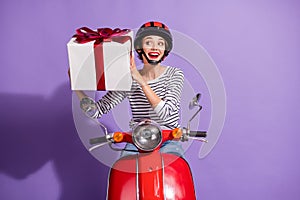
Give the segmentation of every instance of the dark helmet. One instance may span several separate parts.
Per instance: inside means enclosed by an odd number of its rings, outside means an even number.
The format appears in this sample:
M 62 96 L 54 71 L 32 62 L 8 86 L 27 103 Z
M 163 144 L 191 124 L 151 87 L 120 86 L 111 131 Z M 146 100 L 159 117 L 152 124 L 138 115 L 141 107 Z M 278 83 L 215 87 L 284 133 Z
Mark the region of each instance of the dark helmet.
M 168 55 L 171 50 L 173 46 L 173 41 L 172 36 L 167 26 L 160 22 L 156 22 L 150 21 L 152 22 L 148 22 L 142 25 L 137 32 L 136 35 L 134 42 L 134 47 L 138 54 L 139 54 L 139 58 L 141 59 L 144 52 L 142 49 L 142 39 L 146 36 L 152 35 L 156 35 L 161 37 L 165 39 L 166 43 L 166 48 L 164 54 L 164 55 L 160 61 L 158 62 L 160 62 Z M 146 57 L 149 63 L 158 64 L 154 62 L 154 63 L 148 60 L 147 55 Z M 140 50 L 142 51 L 137 51 Z

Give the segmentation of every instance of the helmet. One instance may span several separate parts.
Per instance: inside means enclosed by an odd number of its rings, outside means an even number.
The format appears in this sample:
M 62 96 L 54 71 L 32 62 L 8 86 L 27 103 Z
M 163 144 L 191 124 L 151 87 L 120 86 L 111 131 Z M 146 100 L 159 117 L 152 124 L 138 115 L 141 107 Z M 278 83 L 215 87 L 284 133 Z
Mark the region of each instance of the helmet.
M 172 36 L 167 26 L 160 22 L 157 22 L 151 21 L 142 25 L 137 32 L 136 35 L 134 42 L 134 47 L 137 53 L 139 54 L 139 58 L 142 59 L 142 54 L 144 54 L 144 52 L 141 46 L 142 46 L 142 40 L 145 36 L 152 35 L 156 35 L 161 37 L 165 39 L 166 43 L 166 48 L 164 54 L 164 55 L 161 60 L 157 62 L 155 61 L 149 60 L 147 56 L 145 56 L 149 63 L 152 64 L 156 64 L 162 61 L 168 55 L 171 50 L 173 46 L 173 41 Z

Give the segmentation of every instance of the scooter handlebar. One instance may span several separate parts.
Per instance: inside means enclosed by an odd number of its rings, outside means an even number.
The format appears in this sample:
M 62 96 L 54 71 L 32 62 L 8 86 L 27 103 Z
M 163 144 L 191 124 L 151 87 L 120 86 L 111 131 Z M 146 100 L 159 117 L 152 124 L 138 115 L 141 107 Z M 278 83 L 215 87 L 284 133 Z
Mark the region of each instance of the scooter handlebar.
M 207 136 L 207 132 L 205 131 L 190 131 L 190 133 L 188 135 L 192 137 L 206 137 Z
M 99 144 L 107 142 L 107 140 L 106 136 L 101 136 L 103 137 L 91 138 L 89 141 L 89 142 L 91 145 L 95 144 Z

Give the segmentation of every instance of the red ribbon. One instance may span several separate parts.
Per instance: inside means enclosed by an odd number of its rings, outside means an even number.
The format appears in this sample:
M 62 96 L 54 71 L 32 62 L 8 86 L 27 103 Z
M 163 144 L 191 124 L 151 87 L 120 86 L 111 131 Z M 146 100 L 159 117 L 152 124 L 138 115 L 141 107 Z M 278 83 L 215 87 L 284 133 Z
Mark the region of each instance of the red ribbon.
M 76 30 L 76 34 L 74 35 L 75 39 L 76 42 L 81 44 L 93 41 L 95 41 L 94 44 L 95 65 L 96 69 L 97 90 L 105 90 L 105 82 L 103 56 L 103 47 L 102 42 L 107 42 L 114 41 L 116 42 L 123 43 L 130 39 L 131 40 L 130 36 L 122 36 L 126 34 L 131 31 L 129 29 L 125 29 L 121 30 L 122 29 L 117 28 L 113 30 L 109 28 L 99 28 L 95 31 L 86 27 L 83 27 Z
M 86 27 L 83 27 L 76 30 L 76 34 L 72 37 L 76 37 L 75 41 L 82 44 L 82 43 L 86 43 L 92 41 L 96 41 L 94 42 L 98 44 L 100 43 L 107 39 L 111 39 L 113 37 L 117 36 L 121 36 L 129 32 L 130 31 L 129 29 L 125 29 L 121 30 L 122 29 L 117 28 L 113 30 L 109 28 L 99 28 L 95 31 Z

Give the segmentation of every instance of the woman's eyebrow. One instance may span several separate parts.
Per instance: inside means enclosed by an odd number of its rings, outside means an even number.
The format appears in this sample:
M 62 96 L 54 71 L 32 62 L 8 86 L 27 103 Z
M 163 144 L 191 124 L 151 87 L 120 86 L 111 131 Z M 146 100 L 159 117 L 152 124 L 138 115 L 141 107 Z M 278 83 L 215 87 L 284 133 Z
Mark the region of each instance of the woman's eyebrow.
M 147 36 L 143 39 L 154 39 L 150 36 Z
M 153 40 L 154 38 L 150 36 L 146 36 L 146 37 L 142 39 L 145 40 L 149 39 Z M 158 38 L 158 41 L 165 41 L 164 38 Z

